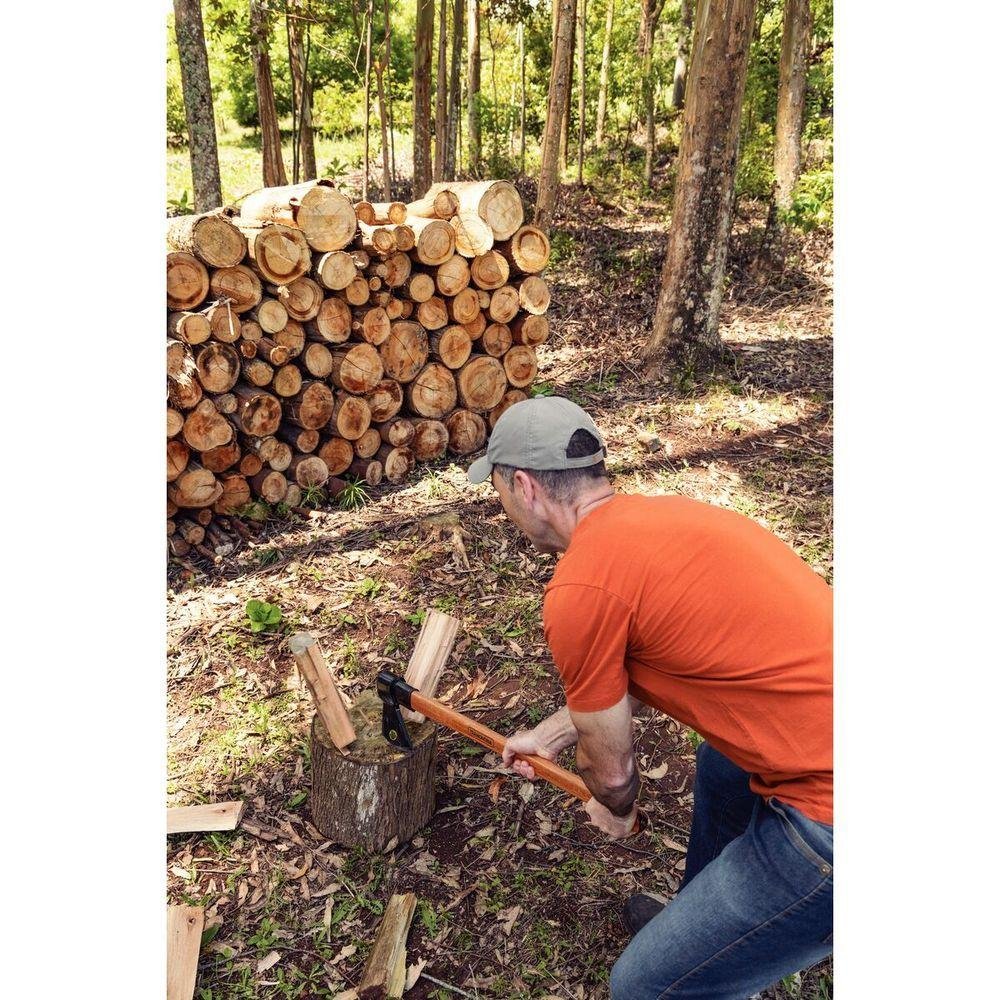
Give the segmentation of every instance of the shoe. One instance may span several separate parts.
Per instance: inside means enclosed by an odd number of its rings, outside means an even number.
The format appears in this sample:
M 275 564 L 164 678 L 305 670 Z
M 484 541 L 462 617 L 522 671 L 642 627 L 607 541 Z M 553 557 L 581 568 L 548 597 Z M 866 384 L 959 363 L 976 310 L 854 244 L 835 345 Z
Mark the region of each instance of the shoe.
M 664 897 L 656 893 L 641 893 L 630 896 L 623 908 L 623 922 L 633 936 L 662 911 L 668 900 Z

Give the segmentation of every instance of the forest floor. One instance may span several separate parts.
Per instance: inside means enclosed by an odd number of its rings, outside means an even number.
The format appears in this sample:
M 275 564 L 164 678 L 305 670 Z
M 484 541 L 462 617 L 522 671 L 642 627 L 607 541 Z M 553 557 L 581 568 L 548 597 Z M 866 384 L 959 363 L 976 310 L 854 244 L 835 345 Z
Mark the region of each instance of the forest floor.
M 588 1000 L 607 996 L 607 975 L 629 938 L 619 919 L 622 900 L 639 889 L 675 892 L 684 869 L 696 734 L 657 712 L 637 721 L 637 751 L 650 827 L 625 844 L 608 842 L 551 786 L 529 784 L 503 771 L 496 756 L 441 729 L 439 736 L 436 815 L 414 840 L 379 854 L 337 848 L 310 821 L 309 697 L 285 647 L 288 632 L 305 628 L 315 635 L 348 696 L 357 696 L 384 666 L 404 670 L 424 609 L 437 608 L 460 618 L 463 628 L 439 690 L 442 699 L 505 734 L 533 725 L 561 705 L 559 683 L 545 645 L 540 620 L 542 590 L 554 569 L 554 557 L 537 554 L 506 519 L 490 485 L 469 486 L 464 461 L 429 465 L 402 487 L 381 489 L 360 509 L 272 519 L 223 563 L 170 564 L 168 597 L 168 804 L 175 805 L 244 798 L 248 813 L 235 832 L 170 837 L 167 847 L 168 898 L 206 906 L 198 998 L 336 997 L 357 984 L 389 894 L 412 890 L 419 900 L 407 947 L 407 965 L 423 970 L 407 998 L 556 998 Z M 739 511 L 770 528 L 832 583 L 832 245 L 828 233 L 796 238 L 781 273 L 753 277 L 763 215 L 758 205 L 741 210 L 734 234 L 721 327 L 731 358 L 708 375 L 682 363 L 658 381 L 643 376 L 638 359 L 649 329 L 665 244 L 667 209 L 659 202 L 606 205 L 588 190 L 568 191 L 554 229 L 552 339 L 539 350 L 541 390 L 569 396 L 589 410 L 606 436 L 614 482 L 624 493 L 680 493 Z M 767 1000 L 819 1000 L 833 995 L 832 967 L 826 963 L 765 992 Z M 276 631 L 252 634 L 243 607 L 252 597 L 280 605 L 284 620 Z M 651 453 L 636 438 L 641 430 L 657 434 L 663 447 Z

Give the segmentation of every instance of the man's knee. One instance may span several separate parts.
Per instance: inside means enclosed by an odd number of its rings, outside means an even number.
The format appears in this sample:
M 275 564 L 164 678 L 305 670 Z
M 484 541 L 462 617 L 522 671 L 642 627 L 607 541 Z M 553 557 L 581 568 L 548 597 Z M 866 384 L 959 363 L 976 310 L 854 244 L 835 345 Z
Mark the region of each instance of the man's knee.
M 612 967 L 610 978 L 610 1000 L 633 1000 L 637 997 L 642 995 L 641 980 L 642 970 L 634 960 L 630 960 L 629 953 L 630 948 L 626 949 Z

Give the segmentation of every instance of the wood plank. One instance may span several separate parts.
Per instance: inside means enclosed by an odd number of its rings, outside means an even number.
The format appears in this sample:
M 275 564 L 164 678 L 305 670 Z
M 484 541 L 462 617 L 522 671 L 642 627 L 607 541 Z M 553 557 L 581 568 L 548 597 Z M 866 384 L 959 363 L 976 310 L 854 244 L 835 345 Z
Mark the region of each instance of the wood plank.
M 302 675 L 306 680 L 320 716 L 334 744 L 342 750 L 355 741 L 356 735 L 341 694 L 315 639 L 308 632 L 299 632 L 290 637 L 288 644 Z
M 245 810 L 245 802 L 240 800 L 201 805 L 167 808 L 167 834 L 216 831 L 231 831 L 237 827 Z
M 386 907 L 373 948 L 366 963 L 361 983 L 356 989 L 360 1000 L 381 1000 L 401 997 L 405 983 L 406 963 L 406 940 L 416 905 L 416 897 L 414 893 L 392 894 Z
M 405 677 L 406 683 L 417 689 L 427 697 L 434 697 L 458 634 L 460 623 L 457 619 L 435 610 L 428 610 L 408 665 Z M 405 719 L 421 723 L 425 717 L 421 713 L 403 709 Z
M 181 905 L 169 905 L 167 914 L 167 1000 L 192 1000 L 195 988 L 202 932 L 204 925 L 204 908 Z

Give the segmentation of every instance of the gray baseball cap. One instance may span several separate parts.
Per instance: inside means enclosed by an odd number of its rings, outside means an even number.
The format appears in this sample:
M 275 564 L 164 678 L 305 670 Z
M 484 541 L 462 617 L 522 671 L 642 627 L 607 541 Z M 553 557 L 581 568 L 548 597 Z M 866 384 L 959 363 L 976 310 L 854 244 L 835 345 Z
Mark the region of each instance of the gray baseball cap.
M 520 401 L 508 408 L 499 418 L 490 436 L 486 455 L 473 462 L 468 471 L 469 480 L 476 485 L 488 480 L 496 463 L 530 470 L 562 470 L 588 467 L 604 460 L 607 452 L 604 440 L 591 417 L 579 406 L 566 398 L 554 396 L 541 396 Z M 566 457 L 567 446 L 574 432 L 581 429 L 590 432 L 600 443 L 600 449 L 593 454 L 575 458 Z

